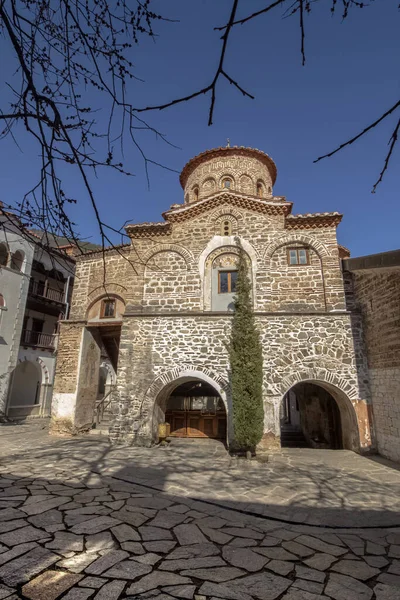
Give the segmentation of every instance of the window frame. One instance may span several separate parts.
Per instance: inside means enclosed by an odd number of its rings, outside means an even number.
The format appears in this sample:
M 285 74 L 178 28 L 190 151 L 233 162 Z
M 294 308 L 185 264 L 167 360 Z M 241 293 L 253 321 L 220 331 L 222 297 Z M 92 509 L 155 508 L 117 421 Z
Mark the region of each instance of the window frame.
M 117 310 L 116 298 L 105 298 L 101 300 L 100 319 L 112 319 L 116 318 Z M 107 315 L 105 314 L 106 310 L 106 305 L 112 303 L 113 303 L 114 307 L 114 310 L 112 315 Z
M 287 250 L 287 265 L 293 267 L 306 266 L 310 264 L 310 256 L 309 249 L 310 248 L 298 246 L 300 247 L 288 247 Z M 306 258 L 306 262 L 300 262 L 300 260 L 299 251 L 303 251 L 301 250 L 305 251 Z M 296 263 L 292 263 L 291 261 L 290 252 L 295 250 L 296 254 L 297 261 Z
M 231 221 L 227 219 L 223 219 L 221 222 L 221 234 L 223 237 L 227 237 L 232 236 L 232 225 Z M 225 232 L 226 228 L 228 231 L 228 233 Z
M 234 273 L 238 273 L 238 269 L 234 269 L 232 270 L 219 270 L 218 273 L 218 294 L 232 294 L 236 293 L 236 289 L 232 291 L 232 279 L 231 274 Z M 227 281 L 228 279 L 228 291 L 226 292 L 221 291 L 221 275 L 223 274 L 227 274 L 228 276 Z
M 226 176 L 222 178 L 221 183 L 221 188 L 229 191 L 233 189 L 233 181 L 231 177 L 227 176 Z M 229 186 L 225 186 L 225 182 L 229 182 Z

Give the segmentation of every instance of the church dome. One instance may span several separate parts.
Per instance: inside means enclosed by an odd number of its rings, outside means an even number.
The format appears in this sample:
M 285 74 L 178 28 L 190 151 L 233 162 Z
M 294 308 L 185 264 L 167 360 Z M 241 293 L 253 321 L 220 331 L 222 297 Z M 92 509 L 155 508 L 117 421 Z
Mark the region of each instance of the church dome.
M 184 190 L 185 203 L 191 203 L 205 198 L 221 191 L 230 191 L 267 199 L 272 197 L 272 187 L 276 180 L 277 170 L 275 163 L 266 153 L 256 149 L 234 146 L 233 148 L 228 146 L 205 151 L 190 160 L 183 169 L 180 176 L 180 182 Z

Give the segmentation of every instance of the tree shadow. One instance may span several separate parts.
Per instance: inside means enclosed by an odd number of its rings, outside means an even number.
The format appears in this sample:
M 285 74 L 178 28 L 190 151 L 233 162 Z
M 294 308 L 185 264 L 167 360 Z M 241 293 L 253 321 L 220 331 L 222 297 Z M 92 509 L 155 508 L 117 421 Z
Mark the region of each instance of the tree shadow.
M 306 450 L 282 453 L 266 463 L 233 459 L 228 454 L 223 445 L 200 440 L 195 443 L 172 443 L 166 447 L 136 448 L 125 446 L 111 446 L 107 439 L 95 435 L 70 439 L 47 438 L 48 443 L 35 449 L 23 449 L 17 453 L 12 452 L 0 462 L 2 467 L 8 466 L 15 475 L 31 472 L 37 477 L 59 478 L 89 486 L 110 478 L 124 484 L 138 486 L 152 493 L 161 492 L 268 519 L 274 519 L 287 523 L 297 523 L 328 527 L 379 527 L 400 526 L 400 474 L 393 464 L 359 456 L 349 451 L 324 451 Z

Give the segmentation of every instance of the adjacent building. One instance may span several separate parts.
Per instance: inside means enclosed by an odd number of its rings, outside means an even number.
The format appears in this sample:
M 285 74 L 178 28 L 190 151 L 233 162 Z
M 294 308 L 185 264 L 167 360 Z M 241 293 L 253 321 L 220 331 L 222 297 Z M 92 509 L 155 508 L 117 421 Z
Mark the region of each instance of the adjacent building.
M 67 254 L 68 248 L 63 249 L 56 246 L 49 251 L 45 249 L 40 237 L 36 233 L 24 231 L 14 214 L 1 210 L 0 215 L 0 406 L 0 417 L 14 419 L 50 416 L 58 337 L 58 324 L 60 320 L 68 318 L 69 307 L 72 294 L 75 260 Z
M 370 379 L 360 310 L 350 300 L 351 277 L 343 278 L 341 262 L 349 253 L 338 244 L 336 232 L 342 217 L 338 212 L 294 215 L 292 202 L 273 193 L 277 172 L 275 162 L 262 151 L 241 147 L 227 147 L 205 151 L 189 161 L 180 175 L 184 198 L 165 211 L 161 222 L 127 225 L 130 244 L 77 256 L 76 277 L 69 318 L 61 322 L 52 414 L 54 431 L 83 431 L 91 428 L 98 403 L 99 377 L 105 352 L 117 378 L 110 406 L 111 414 L 110 438 L 114 442 L 149 445 L 157 439 L 158 424 L 169 421 L 173 436 L 222 438 L 229 444 L 233 437 L 228 357 L 226 347 L 229 337 L 237 273 L 238 241 L 246 254 L 252 286 L 254 311 L 262 339 L 264 366 L 264 433 L 261 446 L 268 449 L 299 443 L 318 448 L 346 448 L 364 453 L 374 448 Z
M 375 433 L 379 453 L 393 460 L 400 461 L 400 250 L 356 258 L 346 259 L 343 264 L 344 274 L 350 285 L 348 297 L 355 309 L 361 312 L 363 319 L 366 351 L 368 362 L 368 370 L 373 408 Z

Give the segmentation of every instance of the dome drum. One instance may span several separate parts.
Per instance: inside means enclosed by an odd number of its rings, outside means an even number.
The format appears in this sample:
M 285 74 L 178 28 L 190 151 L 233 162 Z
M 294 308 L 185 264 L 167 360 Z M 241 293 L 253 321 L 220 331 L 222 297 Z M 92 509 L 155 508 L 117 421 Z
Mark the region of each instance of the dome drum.
M 179 180 L 184 190 L 185 203 L 189 203 L 206 198 L 220 191 L 233 191 L 260 198 L 272 198 L 272 187 L 276 179 L 277 171 L 274 161 L 266 154 L 255 149 L 240 147 L 227 147 L 207 151 L 190 160 L 183 169 Z

